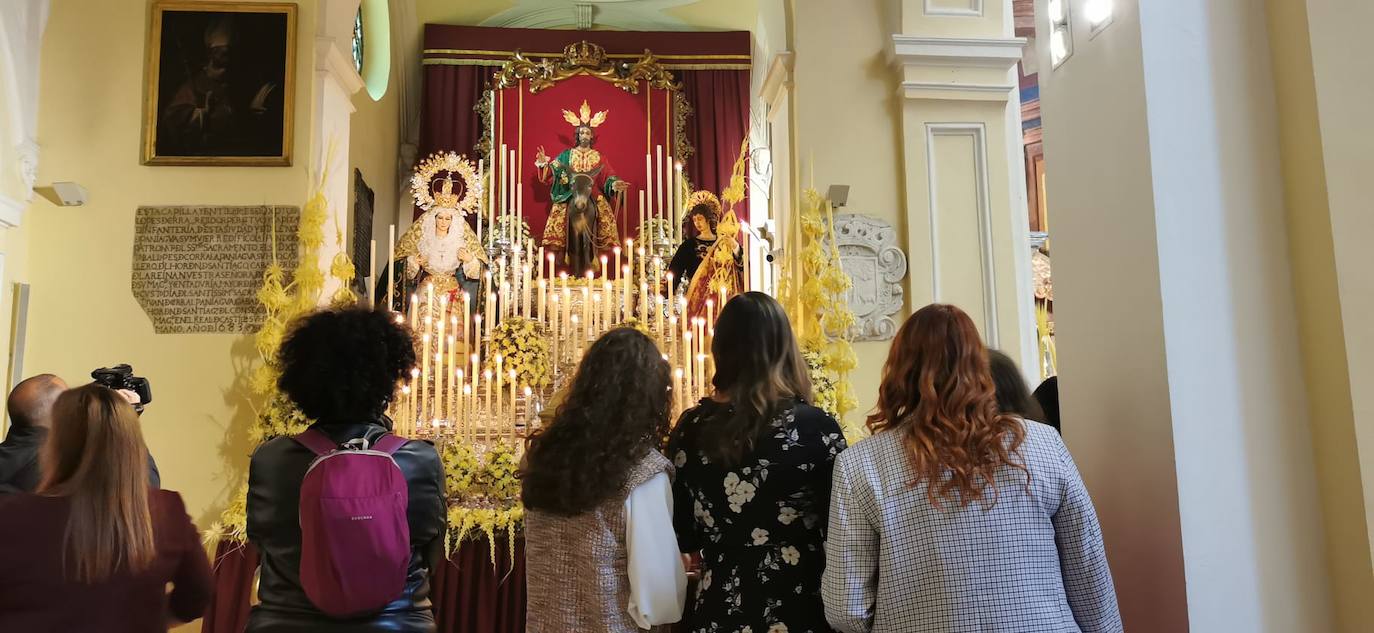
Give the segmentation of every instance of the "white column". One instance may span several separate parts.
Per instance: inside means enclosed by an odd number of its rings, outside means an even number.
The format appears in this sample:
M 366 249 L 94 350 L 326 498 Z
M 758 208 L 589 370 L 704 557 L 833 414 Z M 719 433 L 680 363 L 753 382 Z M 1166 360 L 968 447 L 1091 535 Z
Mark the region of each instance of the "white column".
M 1064 435 L 1097 504 L 1127 631 L 1332 631 L 1326 566 L 1290 266 L 1270 53 L 1263 12 L 1246 0 L 1215 0 L 1204 3 L 1115 0 L 1113 23 L 1090 39 L 1082 2 L 1072 2 L 1073 55 L 1052 71 L 1046 50 L 1039 53 L 1049 207 L 1054 227 L 1055 303 Z M 1043 0 L 1038 41 L 1046 41 Z
M 930 34 L 950 31 L 943 18 L 926 17 L 903 22 L 924 32 L 893 35 L 890 53 L 900 73 L 901 117 L 906 188 L 907 246 L 911 272 L 906 280 L 913 310 L 933 302 L 956 304 L 974 319 L 989 346 L 1006 351 L 1024 367 L 1036 368 L 1033 306 L 1016 67 L 1026 40 L 1012 37 L 954 37 Z M 943 3 L 915 3 L 922 16 Z M 994 21 L 992 11 L 980 17 L 964 16 L 964 20 Z M 993 21 L 983 26 L 991 33 L 1005 32 Z
M 361 0 L 326 0 L 320 3 L 315 32 L 315 63 L 312 116 L 310 123 L 311 145 L 310 167 L 313 187 L 321 176 L 325 176 L 322 186 L 330 214 L 323 228 L 324 241 L 320 254 L 320 265 L 326 273 L 326 282 L 319 301 L 325 305 L 339 288 L 339 282 L 327 274 L 335 255 L 342 250 L 346 252 L 351 236 L 349 224 L 351 215 L 348 205 L 352 174 L 349 169 L 350 118 L 355 109 L 351 102 L 352 96 L 364 87 L 364 82 L 352 64 L 351 56 L 343 52 L 351 43 L 352 21 Z M 344 242 L 339 244 L 336 237 L 342 232 Z

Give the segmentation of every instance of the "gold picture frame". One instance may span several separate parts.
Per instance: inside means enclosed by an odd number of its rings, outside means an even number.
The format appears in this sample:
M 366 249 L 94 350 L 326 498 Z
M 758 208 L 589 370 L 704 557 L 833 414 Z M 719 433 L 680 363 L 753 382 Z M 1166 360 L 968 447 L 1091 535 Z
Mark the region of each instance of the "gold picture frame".
M 290 3 L 231 2 L 160 0 L 152 5 L 148 48 L 142 163 L 146 165 L 235 166 L 292 166 L 295 94 L 297 5 Z

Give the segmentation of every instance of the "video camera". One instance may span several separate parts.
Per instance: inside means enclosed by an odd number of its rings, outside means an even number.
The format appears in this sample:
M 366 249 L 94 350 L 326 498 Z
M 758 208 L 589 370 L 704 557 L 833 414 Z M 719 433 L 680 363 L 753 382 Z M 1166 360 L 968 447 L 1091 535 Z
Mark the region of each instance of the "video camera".
M 151 387 L 147 378 L 133 375 L 132 367 L 127 364 L 120 364 L 112 367 L 102 368 L 92 371 L 91 376 L 95 383 L 116 390 L 129 390 L 139 395 L 140 402 L 134 405 L 135 410 L 141 414 L 145 406 L 152 401 Z

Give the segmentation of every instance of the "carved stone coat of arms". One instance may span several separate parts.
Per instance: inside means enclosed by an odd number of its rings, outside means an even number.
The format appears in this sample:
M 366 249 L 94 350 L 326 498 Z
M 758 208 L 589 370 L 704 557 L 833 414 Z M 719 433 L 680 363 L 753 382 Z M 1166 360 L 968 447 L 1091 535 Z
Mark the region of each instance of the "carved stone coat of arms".
M 898 326 L 894 316 L 902 309 L 904 293 L 901 283 L 907 273 L 907 261 L 904 252 L 898 247 L 895 228 L 888 222 L 864 215 L 845 214 L 835 216 L 835 234 L 842 266 L 851 279 L 852 285 L 847 298 L 856 321 L 850 332 L 851 341 L 889 340 L 894 337 Z

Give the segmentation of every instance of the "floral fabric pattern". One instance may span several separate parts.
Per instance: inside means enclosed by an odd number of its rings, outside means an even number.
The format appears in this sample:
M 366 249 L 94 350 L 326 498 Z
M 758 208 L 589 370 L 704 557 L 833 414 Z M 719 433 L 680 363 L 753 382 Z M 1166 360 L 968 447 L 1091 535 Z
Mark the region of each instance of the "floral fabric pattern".
M 825 563 L 824 543 L 834 459 L 847 445 L 837 421 L 821 410 L 799 401 L 777 414 L 754 446 L 753 451 L 731 467 L 716 463 L 703 450 L 703 426 L 712 416 L 729 414 L 729 406 L 704 399 L 699 406 L 684 413 L 670 439 L 667 455 L 678 468 L 674 488 L 674 521 L 681 551 L 702 553 L 701 576 L 686 625 L 692 633 L 829 633 L 820 596 L 820 579 Z

